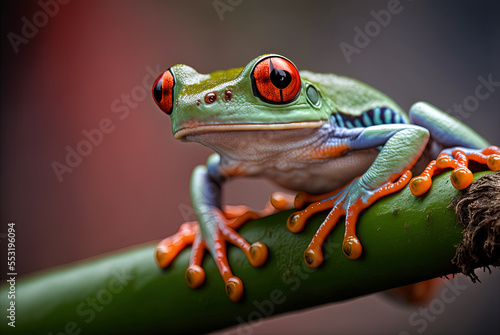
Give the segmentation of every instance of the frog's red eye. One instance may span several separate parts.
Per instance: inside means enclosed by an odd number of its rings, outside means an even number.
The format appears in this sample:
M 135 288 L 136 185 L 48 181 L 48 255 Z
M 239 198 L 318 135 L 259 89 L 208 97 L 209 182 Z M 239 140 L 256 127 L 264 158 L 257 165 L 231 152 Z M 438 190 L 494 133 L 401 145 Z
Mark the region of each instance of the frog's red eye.
M 173 89 L 175 84 L 175 80 L 173 75 L 170 69 L 167 70 L 157 78 L 153 85 L 152 91 L 154 99 L 157 104 L 165 113 L 169 115 L 172 111 L 173 101 Z
M 293 101 L 297 97 L 301 87 L 301 82 L 299 73 L 295 66 L 289 61 L 280 57 L 268 57 L 257 63 L 252 73 L 252 82 L 254 89 L 254 94 L 264 101 L 274 103 L 285 103 Z

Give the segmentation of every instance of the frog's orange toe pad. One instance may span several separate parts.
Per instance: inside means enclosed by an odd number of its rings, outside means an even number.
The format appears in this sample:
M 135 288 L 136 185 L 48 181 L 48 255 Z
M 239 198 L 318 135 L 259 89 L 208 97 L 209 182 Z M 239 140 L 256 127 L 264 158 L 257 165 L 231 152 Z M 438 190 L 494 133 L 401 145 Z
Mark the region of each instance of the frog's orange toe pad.
M 471 184 L 473 179 L 473 175 L 472 173 L 468 168 L 464 167 L 457 167 L 457 168 L 453 170 L 450 176 L 451 182 L 454 187 L 459 190 L 462 190 L 466 188 Z
M 161 241 L 157 246 L 155 255 L 157 263 L 160 267 L 164 268 L 168 267 L 180 252 L 187 246 L 192 244 L 198 231 L 198 226 L 196 222 L 189 222 L 181 225 L 177 233 Z
M 315 202 L 311 204 L 305 209 L 294 213 L 290 215 L 287 221 L 287 226 L 290 231 L 294 233 L 297 233 L 303 230 L 307 221 L 313 214 L 329 209 L 333 208 L 335 204 L 336 197 L 328 199 L 318 201 L 319 197 L 323 197 L 323 195 L 319 196 L 308 196 L 304 193 L 299 193 L 302 198 L 310 197 L 306 200 L 309 202 L 312 198 Z
M 195 289 L 199 287 L 204 283 L 205 279 L 205 272 L 200 266 L 196 265 L 190 265 L 186 271 L 185 274 L 185 279 L 187 283 L 190 288 Z
M 413 195 L 418 196 L 420 196 L 426 193 L 430 188 L 432 184 L 431 178 L 428 176 L 423 175 L 425 176 L 420 176 L 412 178 L 409 184 L 410 189 Z
M 349 259 L 353 260 L 357 259 L 361 256 L 362 252 L 362 248 L 361 244 L 359 240 L 356 236 L 346 236 L 344 239 L 342 249 L 344 253 Z
M 316 268 L 320 266 L 323 262 L 324 257 L 322 252 L 321 247 L 313 247 L 309 246 L 305 251 L 304 254 L 304 258 L 306 265 L 310 268 Z
M 271 195 L 270 201 L 270 205 L 271 203 L 272 207 L 279 211 L 283 211 L 292 208 L 294 201 L 294 197 L 291 195 L 279 192 L 276 192 Z
M 301 220 L 300 217 L 299 213 L 294 213 L 288 217 L 287 222 L 287 227 L 292 233 L 296 233 L 300 232 L 304 228 L 306 221 L 307 220 Z
M 252 266 L 257 267 L 264 265 L 267 259 L 268 255 L 268 249 L 266 245 L 260 242 L 256 242 L 252 244 L 251 243 L 250 249 L 249 256 L 248 258 Z
M 487 160 L 487 165 L 490 170 L 495 171 L 499 171 L 500 169 L 500 154 L 493 154 L 489 156 Z
M 226 293 L 230 300 L 234 302 L 238 302 L 241 298 L 243 294 L 244 288 L 242 281 L 237 277 L 233 276 L 228 278 L 225 285 L 226 289 Z
M 304 207 L 308 200 L 307 201 L 308 196 L 307 193 L 303 192 L 298 192 L 294 200 L 294 206 L 296 209 L 300 209 Z
M 170 249 L 168 245 L 168 240 L 167 243 L 157 246 L 155 256 L 157 263 L 161 268 L 165 268 L 169 266 L 175 257 L 176 256 L 169 253 Z

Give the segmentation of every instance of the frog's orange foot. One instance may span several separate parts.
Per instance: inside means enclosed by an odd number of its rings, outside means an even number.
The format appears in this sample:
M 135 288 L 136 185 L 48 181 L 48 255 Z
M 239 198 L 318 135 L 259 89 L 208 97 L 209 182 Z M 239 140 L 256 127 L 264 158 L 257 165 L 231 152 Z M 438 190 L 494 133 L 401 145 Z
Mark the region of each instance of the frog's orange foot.
M 490 146 L 482 150 L 466 149 L 456 149 L 452 151 L 451 156 L 444 152 L 439 155 L 437 159 L 430 162 L 422 174 L 414 178 L 410 182 L 410 190 L 416 197 L 425 194 L 430 188 L 432 184 L 432 177 L 447 168 L 454 168 L 450 176 L 452 185 L 458 190 L 462 190 L 468 187 L 472 182 L 473 177 L 472 172 L 468 169 L 469 161 L 473 161 L 487 165 L 489 169 L 496 171 L 500 170 L 500 149 L 495 146 Z
M 375 190 L 367 190 L 360 185 L 358 178 L 340 190 L 336 190 L 334 196 L 330 193 L 328 198 L 316 201 L 312 203 L 303 210 L 294 213 L 288 218 L 287 225 L 290 231 L 297 233 L 303 229 L 307 220 L 314 214 L 331 208 L 331 210 L 327 217 L 320 226 L 304 253 L 304 259 L 307 265 L 311 268 L 315 268 L 321 265 L 324 259 L 322 250 L 322 246 L 327 237 L 342 216 L 346 215 L 345 232 L 342 248 L 343 252 L 348 258 L 353 260 L 359 258 L 362 253 L 362 246 L 355 233 L 356 227 L 357 219 L 361 211 L 371 205 L 380 198 L 401 190 L 409 181 L 411 177 L 411 171 L 405 171 L 397 182 L 390 181 Z M 297 197 L 296 205 L 300 205 L 313 199 L 315 200 L 323 198 L 325 196 L 310 196 L 301 192 Z
M 192 245 L 190 264 L 185 273 L 185 278 L 189 287 L 195 289 L 201 286 L 205 280 L 205 272 L 201 266 L 205 250 L 209 250 L 213 257 L 225 284 L 226 295 L 235 303 L 241 299 L 244 289 L 242 281 L 237 277 L 233 275 L 227 259 L 226 243 L 231 243 L 239 247 L 245 254 L 252 265 L 256 267 L 262 266 L 267 261 L 268 251 L 266 244 L 258 242 L 250 244 L 234 230 L 245 222 L 261 217 L 257 212 L 243 211 L 246 207 L 229 207 L 229 212 L 224 213 L 214 208 L 213 214 L 217 219 L 208 228 L 211 241 L 203 239 L 197 222 L 190 222 L 182 225 L 177 233 L 161 241 L 158 245 L 156 251 L 156 260 L 160 267 L 165 268 L 169 266 L 180 252 L 187 246 Z

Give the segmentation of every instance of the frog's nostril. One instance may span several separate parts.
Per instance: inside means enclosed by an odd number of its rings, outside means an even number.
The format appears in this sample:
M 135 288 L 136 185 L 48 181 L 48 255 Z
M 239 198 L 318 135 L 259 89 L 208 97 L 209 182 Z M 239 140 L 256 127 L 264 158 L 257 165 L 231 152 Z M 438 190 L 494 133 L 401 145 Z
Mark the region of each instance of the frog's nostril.
M 207 104 L 211 104 L 216 101 L 217 97 L 217 94 L 215 92 L 211 92 L 206 94 L 204 99 Z

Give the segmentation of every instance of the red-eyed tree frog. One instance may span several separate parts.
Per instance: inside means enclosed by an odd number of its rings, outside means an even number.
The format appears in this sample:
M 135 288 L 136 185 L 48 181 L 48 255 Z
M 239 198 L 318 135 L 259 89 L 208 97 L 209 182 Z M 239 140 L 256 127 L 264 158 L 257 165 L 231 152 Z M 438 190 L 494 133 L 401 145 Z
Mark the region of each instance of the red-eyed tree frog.
M 162 268 L 168 267 L 182 249 L 192 244 L 190 263 L 185 276 L 189 287 L 196 288 L 203 284 L 206 275 L 200 264 L 206 249 L 214 258 L 225 284 L 226 293 L 232 301 L 239 301 L 243 293 L 243 282 L 232 273 L 226 254 L 226 243 L 231 243 L 241 248 L 253 266 L 262 266 L 267 259 L 268 248 L 260 242 L 249 243 L 235 231 L 246 221 L 265 215 L 271 211 L 254 212 L 243 206 L 221 206 L 220 191 L 225 182 L 237 176 L 264 177 L 298 193 L 294 201 L 281 194 L 272 195 L 270 203 L 279 210 L 295 206 L 298 210 L 288 218 L 287 225 L 292 232 L 300 232 L 310 216 L 320 211 L 330 211 L 304 253 L 305 263 L 314 269 L 323 263 L 322 244 L 341 217 L 346 215 L 345 234 L 342 249 L 347 258 L 358 259 L 362 253 L 362 246 L 356 235 L 356 221 L 361 211 L 383 196 L 399 191 L 408 184 L 413 194 L 422 195 L 430 189 L 432 176 L 444 168 L 452 168 L 451 181 L 455 188 L 464 189 L 473 181 L 468 165 L 470 159 L 486 165 L 492 170 L 500 170 L 500 149 L 490 145 L 470 128 L 427 103 L 417 102 L 409 109 L 409 116 L 390 98 L 372 87 L 353 79 L 332 74 L 321 74 L 298 70 L 290 60 L 280 55 L 268 54 L 253 59 L 244 67 L 202 75 L 186 65 L 175 65 L 159 76 L 152 88 L 154 101 L 171 118 L 174 137 L 183 141 L 198 142 L 213 149 L 216 153 L 210 156 L 206 165 L 195 167 L 191 178 L 190 195 L 198 221 L 182 224 L 178 233 L 161 241 L 156 249 L 156 260 Z M 422 174 L 412 179 L 412 170 L 418 167 Z

